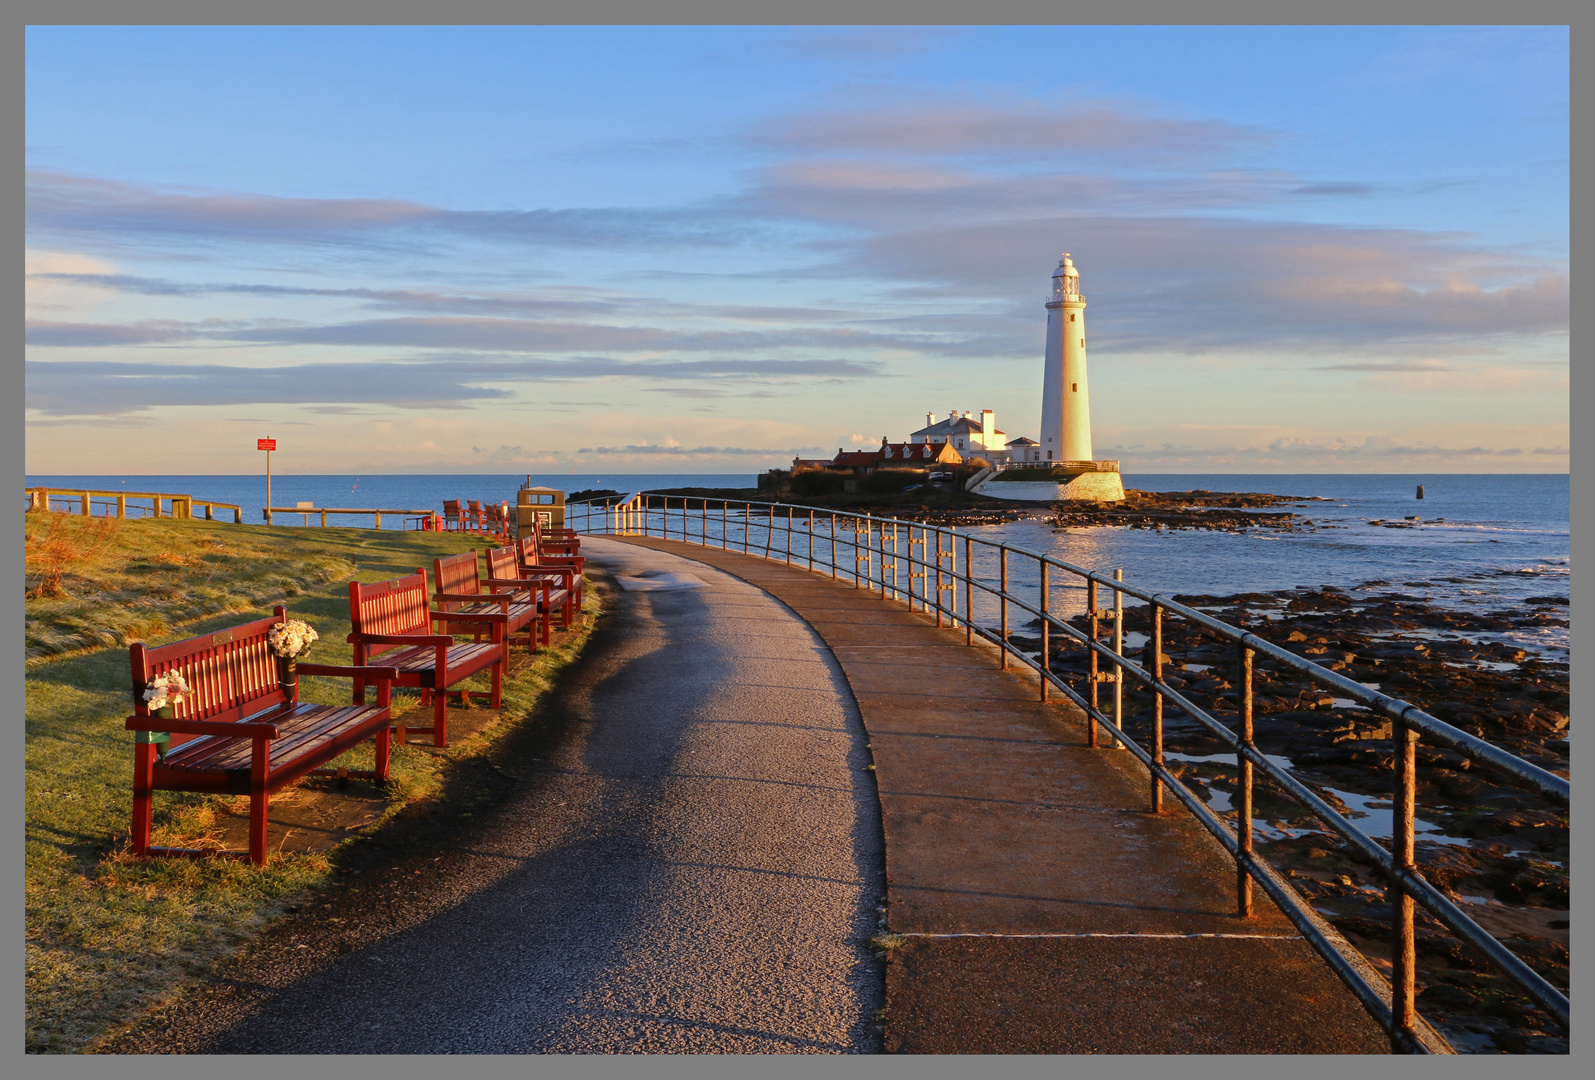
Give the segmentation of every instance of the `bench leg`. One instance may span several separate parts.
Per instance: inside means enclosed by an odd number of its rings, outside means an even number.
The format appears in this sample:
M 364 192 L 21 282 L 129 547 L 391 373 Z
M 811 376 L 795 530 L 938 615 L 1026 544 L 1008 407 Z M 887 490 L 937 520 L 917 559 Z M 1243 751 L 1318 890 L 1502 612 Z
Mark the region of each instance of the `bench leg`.
M 386 725 L 378 731 L 375 741 L 375 778 L 379 781 L 386 782 L 389 778 L 391 747 L 390 729 Z
M 378 730 L 376 737 L 374 771 L 377 781 L 386 782 L 389 778 L 391 747 L 390 727 L 385 724 Z M 378 705 L 386 707 L 391 707 L 391 683 L 385 681 L 378 684 Z
M 258 866 L 265 866 L 268 858 L 267 844 L 269 793 L 267 786 L 270 742 L 265 739 L 255 739 L 253 745 L 251 777 L 249 836 L 249 858 Z
M 147 855 L 150 844 L 152 813 L 152 778 L 156 747 L 152 744 L 136 744 L 135 749 L 131 842 L 133 853 L 141 857 Z
M 447 746 L 446 693 L 443 689 L 433 692 L 433 702 L 434 722 L 433 726 L 434 744 L 437 748 Z
M 507 660 L 508 650 L 506 646 L 499 662 L 493 665 L 491 681 L 491 707 L 496 710 L 501 708 L 501 697 L 504 665 Z

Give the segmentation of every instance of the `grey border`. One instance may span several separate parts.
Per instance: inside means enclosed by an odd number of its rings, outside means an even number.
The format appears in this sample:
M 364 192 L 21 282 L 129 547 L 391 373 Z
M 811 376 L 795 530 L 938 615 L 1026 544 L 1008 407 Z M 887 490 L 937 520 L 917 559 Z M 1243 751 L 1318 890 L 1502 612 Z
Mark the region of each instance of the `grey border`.
M 1119 3 L 1065 6 L 1033 0 L 988 0 L 980 4 L 930 0 L 810 0 L 798 10 L 787 4 L 734 4 L 719 0 L 677 0 L 650 4 L 634 0 L 574 0 L 525 6 L 495 0 L 448 4 L 337 2 L 313 4 L 290 0 L 272 6 L 271 23 L 550 24 L 632 23 L 788 25 L 978 25 L 1133 24 L 1150 22 L 1312 24 L 1323 9 L 1240 0 L 1175 5 L 1167 0 L 1123 0 Z M 884 1058 L 875 1060 L 827 1059 L 586 1058 L 518 1060 L 478 1057 L 465 1066 L 426 1058 L 340 1059 L 335 1063 L 310 1058 L 127 1060 L 88 1065 L 93 1059 L 23 1055 L 19 1030 L 12 1055 L 21 1059 L 18 1075 L 72 1074 L 100 1068 L 172 1076 L 212 1076 L 218 1066 L 245 1074 L 282 1075 L 423 1076 L 462 1069 L 477 1076 L 558 1076 L 634 1074 L 741 1077 L 749 1073 L 908 1076 L 965 1076 L 977 1070 L 1015 1076 L 1053 1076 L 1078 1069 L 1093 1075 L 1151 1076 L 1176 1074 L 1221 1077 L 1342 1074 L 1351 1062 L 1336 1058 L 1266 1059 L 1236 1058 L 956 1059 Z M 112 4 L 104 0 L 22 1 L 5 22 L 13 26 L 78 23 L 233 23 L 262 21 L 258 5 L 181 0 Z M 1568 0 L 1501 5 L 1472 0 L 1387 4 L 1358 0 L 1335 7 L 1336 24 L 1468 23 L 1571 24 L 1574 7 Z M 3 52 L 11 105 L 6 111 L 7 129 L 23 129 L 25 35 L 11 31 Z M 26 445 L 22 420 L 24 381 L 20 362 L 0 367 L 7 388 L 5 438 Z M 1512 1058 L 1513 1073 L 1573 1075 L 1573 1058 Z M 1576 477 L 1571 484 L 1578 548 L 1592 517 L 1589 484 Z M 1495 1076 L 1503 1070 L 1490 1058 L 1462 1058 L 1446 1066 L 1462 1075 Z M 7 662 L 22 673 L 22 619 L 9 621 Z M 12 265 L 6 311 L 21 316 L 21 267 Z M 10 766 L 12 807 L 23 809 L 22 759 L 16 755 Z M 21 866 L 22 830 L 11 829 L 5 866 Z M 1575 841 L 1580 882 L 1587 885 L 1591 840 Z M 1577 679 L 1572 693 L 1575 712 L 1595 698 Z M 21 982 L 14 981 L 12 1017 L 22 1025 Z M 1422 1067 L 1390 1059 L 1380 1076 Z M 1571 457 L 1591 442 L 1575 424 Z M 1575 974 L 1573 998 L 1579 1014 L 1584 981 Z M 18 208 L 9 217 L 20 240 L 24 227 Z M 20 945 L 13 945 L 13 972 L 21 968 Z M 1573 642 L 1574 665 L 1588 650 Z M 5 143 L 20 158 L 21 139 Z M 7 891 L 19 910 L 22 901 L 16 889 Z M 21 188 L 7 201 L 20 209 Z M 1577 385 L 1572 400 L 1590 397 Z M 1375 1066 L 1370 1059 L 1356 1061 L 1354 1068 Z M 8 529 L 8 546 L 21 530 Z

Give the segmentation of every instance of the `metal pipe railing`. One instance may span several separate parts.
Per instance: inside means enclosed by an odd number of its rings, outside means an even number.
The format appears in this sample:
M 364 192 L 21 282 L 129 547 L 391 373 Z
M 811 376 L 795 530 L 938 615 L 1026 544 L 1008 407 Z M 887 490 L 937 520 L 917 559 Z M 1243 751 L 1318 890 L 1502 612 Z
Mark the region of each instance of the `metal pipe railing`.
M 1569 781 L 1433 717 L 1409 702 L 1381 693 L 1171 598 L 1126 584 L 1120 568 L 1112 577 L 1036 552 L 923 523 L 783 504 L 701 498 L 697 536 L 689 527 L 689 499 L 639 493 L 604 509 L 595 529 L 596 506 L 582 503 L 584 532 L 670 537 L 671 513 L 681 514 L 681 540 L 793 562 L 797 513 L 805 514 L 807 568 L 893 598 L 965 632 L 966 645 L 979 640 L 999 647 L 1004 669 L 1014 659 L 1037 673 L 1042 701 L 1056 689 L 1086 713 L 1089 746 L 1098 747 L 1098 726 L 1109 732 L 1114 749 L 1128 748 L 1148 769 L 1152 812 L 1162 812 L 1164 789 L 1173 794 L 1236 860 L 1238 916 L 1252 914 L 1254 882 L 1274 901 L 1389 1035 L 1395 1053 L 1449 1053 L 1451 1049 L 1414 1009 L 1415 910 L 1419 905 L 1508 977 L 1565 1029 L 1569 1022 L 1569 999 L 1475 922 L 1418 872 L 1415 861 L 1417 741 L 1425 736 L 1565 806 L 1571 793 Z M 1391 849 L 1387 849 L 1328 804 L 1322 797 L 1256 748 L 1253 741 L 1253 674 L 1259 654 L 1391 720 L 1397 752 Z M 1386 876 L 1393 913 L 1394 983 L 1386 982 L 1253 848 L 1251 801 L 1258 772 L 1311 812 Z M 1174 615 L 1234 646 L 1237 670 L 1237 733 L 1164 681 L 1161 663 L 1165 615 Z M 1236 754 L 1238 796 L 1234 831 L 1164 764 L 1163 727 L 1165 702 L 1193 719 Z M 1124 680 L 1132 680 L 1152 693 L 1152 748 L 1144 749 L 1124 731 Z M 1124 655 L 1124 602 L 1127 596 L 1149 605 L 1151 669 Z M 1082 696 L 1051 670 L 1055 632 L 1087 650 L 1087 693 Z M 1087 630 L 1078 629 L 1052 607 L 1053 570 L 1061 571 L 1084 586 Z M 1040 626 L 1040 652 L 1035 659 L 1010 641 L 1010 610 L 1029 612 Z M 1013 558 L 1034 563 L 1040 585 L 1033 605 L 1010 579 Z M 982 626 L 975 616 L 977 595 L 996 602 L 999 631 Z M 977 550 L 996 553 L 997 582 L 983 580 L 975 571 Z M 1100 683 L 1113 683 L 1112 718 L 1101 709 Z M 852 549 L 852 569 L 841 567 L 837 545 Z M 830 556 L 817 550 L 815 532 L 824 527 Z M 1098 605 L 1099 586 L 1113 591 L 1112 607 Z M 711 503 L 719 503 L 718 536 L 711 535 Z M 1113 623 L 1111 645 L 1100 641 L 1103 620 Z M 907 566 L 907 587 L 898 594 L 898 564 Z M 898 549 L 898 529 L 906 531 L 906 550 Z M 959 539 L 964 547 L 963 570 L 958 567 Z

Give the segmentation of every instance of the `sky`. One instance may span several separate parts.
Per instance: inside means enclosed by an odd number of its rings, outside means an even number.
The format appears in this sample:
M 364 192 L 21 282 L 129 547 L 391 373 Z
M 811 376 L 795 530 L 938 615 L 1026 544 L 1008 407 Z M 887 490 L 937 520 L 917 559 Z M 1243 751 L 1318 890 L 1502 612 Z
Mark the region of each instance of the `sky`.
M 438 28 L 30 27 L 27 34 L 27 472 L 37 474 L 255 473 L 256 438 L 273 435 L 281 473 L 746 473 L 907 437 L 932 414 L 989 409 L 1008 436 L 1038 436 L 1047 291 L 1061 252 L 1071 252 L 1087 304 L 1094 451 L 1131 473 L 1564 472 L 1569 468 L 1569 39 L 1566 27 Z

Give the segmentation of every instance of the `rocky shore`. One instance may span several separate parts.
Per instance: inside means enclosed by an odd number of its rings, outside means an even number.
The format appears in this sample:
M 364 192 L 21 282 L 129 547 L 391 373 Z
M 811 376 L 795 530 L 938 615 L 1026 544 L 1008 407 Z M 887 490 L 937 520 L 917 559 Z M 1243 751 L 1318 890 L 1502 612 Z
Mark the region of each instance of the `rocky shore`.
M 999 498 L 992 494 L 993 486 L 980 495 L 964 491 L 960 483 L 922 484 L 893 494 L 804 496 L 758 489 L 692 488 L 659 489 L 649 494 L 669 496 L 673 507 L 684 504 L 695 509 L 700 499 L 743 501 L 794 501 L 802 505 L 892 516 L 932 525 L 957 527 L 1000 524 L 1023 519 L 1050 520 L 1059 528 L 1111 526 L 1154 529 L 1195 529 L 1237 531 L 1261 528 L 1284 531 L 1341 527 L 1314 521 L 1306 512 L 1314 503 L 1330 501 L 1319 497 L 1206 491 L 1160 492 L 1127 489 L 1125 501 L 1113 503 L 1058 502 L 1044 503 Z M 576 494 L 597 500 L 618 500 L 619 493 L 595 490 Z
M 1568 775 L 1569 668 L 1564 653 L 1536 654 L 1514 643 L 1530 633 L 1569 626 L 1566 598 L 1540 597 L 1515 610 L 1471 611 L 1432 606 L 1384 582 L 1352 594 L 1329 587 L 1227 596 L 1181 596 L 1176 599 L 1294 650 L 1346 676 L 1417 704 L 1435 716 L 1563 776 Z M 1564 991 L 1568 985 L 1568 811 L 1451 751 L 1420 742 L 1418 752 L 1418 859 L 1423 875 L 1453 896 L 1475 920 Z M 1390 722 L 1320 689 L 1300 675 L 1259 658 L 1254 677 L 1254 731 L 1259 750 L 1292 763 L 1297 776 L 1375 836 L 1388 837 L 1394 754 Z M 1259 849 L 1350 941 L 1389 974 L 1389 908 L 1379 872 L 1353 858 L 1347 844 L 1272 785 L 1259 779 L 1254 799 Z M 1567 1053 L 1568 1043 L 1544 1014 L 1419 908 L 1419 1009 L 1464 1052 Z M 1170 616 L 1164 623 L 1166 681 L 1231 728 L 1238 718 L 1235 650 L 1211 634 Z M 1168 706 L 1164 739 L 1172 770 L 1220 811 L 1229 811 L 1236 775 L 1233 758 L 1207 730 Z M 1126 731 L 1139 741 L 1150 737 L 1151 697 L 1126 687 Z M 1083 695 L 1087 693 L 1085 650 L 1064 646 L 1051 667 Z M 1148 661 L 1149 614 L 1140 606 L 1125 612 L 1126 646 Z

